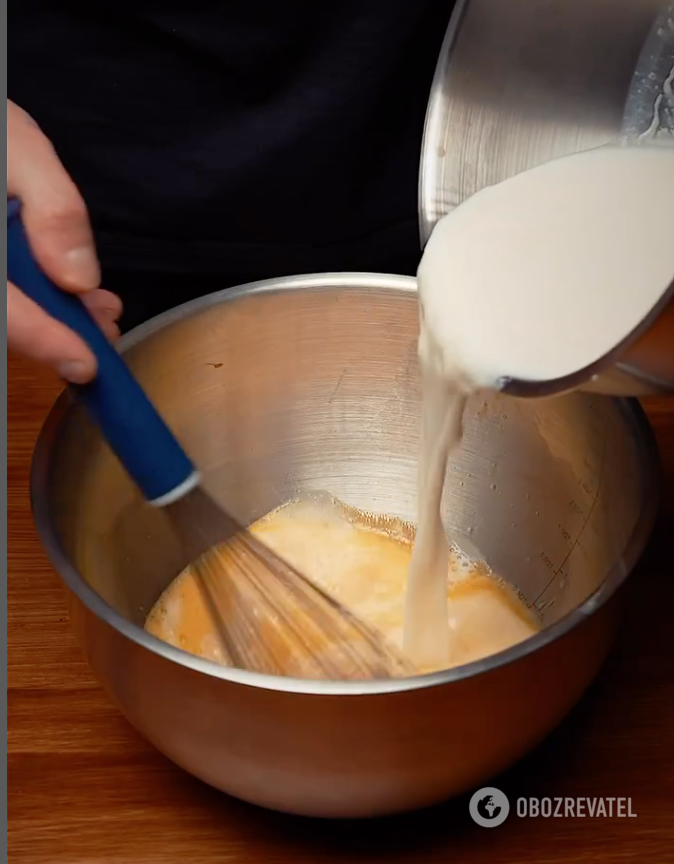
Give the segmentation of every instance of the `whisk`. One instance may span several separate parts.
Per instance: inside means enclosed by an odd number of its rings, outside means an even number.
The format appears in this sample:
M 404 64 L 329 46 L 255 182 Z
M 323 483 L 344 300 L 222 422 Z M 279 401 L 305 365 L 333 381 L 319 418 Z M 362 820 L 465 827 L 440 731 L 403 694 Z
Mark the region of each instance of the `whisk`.
M 209 550 L 196 561 L 192 568 L 204 590 L 203 595 L 214 619 L 225 622 L 219 633 L 227 665 L 273 674 L 306 679 L 357 680 L 376 678 L 404 677 L 415 673 L 411 664 L 368 625 L 320 588 L 306 579 L 250 533 L 239 532 L 227 543 Z
M 91 383 L 71 388 L 147 501 L 165 511 L 183 545 L 186 561 L 190 560 L 229 664 L 256 672 L 305 678 L 358 679 L 399 677 L 414 672 L 406 660 L 380 634 L 308 580 L 220 508 L 202 488 L 199 473 L 117 352 L 108 342 L 79 298 L 56 287 L 34 261 L 21 219 L 21 202 L 8 198 L 7 221 L 7 277 L 44 310 L 82 337 L 96 356 L 99 371 Z

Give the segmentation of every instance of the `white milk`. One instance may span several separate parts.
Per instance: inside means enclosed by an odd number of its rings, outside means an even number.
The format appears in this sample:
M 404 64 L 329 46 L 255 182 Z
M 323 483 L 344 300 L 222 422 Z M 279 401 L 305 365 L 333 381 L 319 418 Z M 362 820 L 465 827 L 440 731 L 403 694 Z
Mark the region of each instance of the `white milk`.
M 612 350 L 644 319 L 674 278 L 674 147 L 623 148 L 611 145 L 548 163 L 476 193 L 437 224 L 425 250 L 418 272 L 421 331 L 419 353 L 423 379 L 422 438 L 419 473 L 419 505 L 417 535 L 407 586 L 404 645 L 411 658 L 423 666 L 449 665 L 445 586 L 448 548 L 439 512 L 448 456 L 460 444 L 462 415 L 467 395 L 479 388 L 496 388 L 502 378 L 549 380 L 578 372 Z

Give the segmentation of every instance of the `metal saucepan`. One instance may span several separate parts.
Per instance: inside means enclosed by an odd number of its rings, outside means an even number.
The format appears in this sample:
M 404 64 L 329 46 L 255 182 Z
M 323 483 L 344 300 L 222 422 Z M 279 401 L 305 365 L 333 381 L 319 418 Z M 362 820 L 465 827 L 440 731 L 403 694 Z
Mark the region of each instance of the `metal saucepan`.
M 428 108 L 421 163 L 419 197 L 421 245 L 425 244 L 436 221 L 478 190 L 550 160 L 619 140 L 636 145 L 674 146 L 674 2 L 668 0 L 540 0 L 458 0 L 436 69 Z M 630 395 L 674 392 L 674 323 L 674 283 L 659 305 L 620 347 L 587 372 L 588 378 L 568 383 L 596 392 Z
M 291 813 L 336 817 L 374 816 L 430 805 L 482 783 L 536 746 L 566 715 L 595 676 L 610 647 L 620 619 L 623 584 L 647 542 L 657 503 L 657 460 L 651 432 L 636 403 L 577 393 L 554 400 L 517 400 L 501 395 L 473 398 L 467 413 L 464 446 L 449 468 L 443 507 L 447 528 L 466 552 L 483 556 L 541 618 L 542 633 L 508 651 L 451 671 L 397 682 L 317 683 L 271 678 L 217 667 L 158 641 L 141 629 L 146 615 L 176 571 L 180 553 L 161 512 L 146 506 L 100 437 L 64 395 L 58 400 L 39 438 L 32 470 L 32 502 L 39 535 L 67 588 L 73 624 L 96 675 L 133 725 L 170 759 L 211 785 L 248 801 Z M 136 375 L 205 475 L 212 494 L 241 520 L 252 520 L 300 492 L 326 490 L 355 507 L 414 520 L 416 513 L 416 473 L 420 414 L 417 357 L 418 314 L 414 280 L 392 276 L 338 274 L 285 279 L 243 287 L 202 298 L 155 319 L 122 338 L 122 349 Z

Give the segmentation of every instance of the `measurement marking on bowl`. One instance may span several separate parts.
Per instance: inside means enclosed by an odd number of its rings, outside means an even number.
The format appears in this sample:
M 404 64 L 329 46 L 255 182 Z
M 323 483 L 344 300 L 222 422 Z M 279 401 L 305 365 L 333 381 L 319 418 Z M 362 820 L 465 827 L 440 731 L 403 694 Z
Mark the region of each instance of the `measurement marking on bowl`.
M 600 498 L 606 454 L 607 450 L 606 438 L 603 443 L 597 482 L 591 503 L 582 525 L 560 565 L 555 569 L 554 564 L 548 555 L 543 550 L 540 554 L 540 559 L 547 568 L 553 572 L 551 578 L 531 603 L 529 608 L 539 608 L 539 602 L 553 584 L 564 568 L 573 552 L 580 545 L 580 540 L 591 518 L 595 508 Z M 565 539 L 572 539 L 569 533 L 560 523 L 559 529 Z M 571 505 L 575 505 L 580 516 L 582 511 L 575 501 L 570 501 Z M 579 480 L 581 487 L 587 491 L 587 484 Z
M 569 508 L 571 512 L 583 518 L 584 514 L 582 507 L 573 499 L 569 501 Z
M 558 526 L 559 531 L 563 539 L 568 542 L 571 542 L 571 535 L 567 529 L 560 523 Z

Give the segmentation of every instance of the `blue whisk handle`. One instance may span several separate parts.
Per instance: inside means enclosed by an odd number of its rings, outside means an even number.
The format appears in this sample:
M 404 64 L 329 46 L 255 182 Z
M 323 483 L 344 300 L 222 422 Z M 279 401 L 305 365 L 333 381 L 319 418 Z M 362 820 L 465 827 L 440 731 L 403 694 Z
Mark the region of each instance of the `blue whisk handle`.
M 96 357 L 98 370 L 95 380 L 85 385 L 73 385 L 73 390 L 88 412 L 127 471 L 148 500 L 159 505 L 178 499 L 199 480 L 194 466 L 129 370 L 123 359 L 108 341 L 78 297 L 58 288 L 35 263 L 22 222 L 20 201 L 8 198 L 7 213 L 7 278 L 48 313 L 74 331 L 86 342 Z

